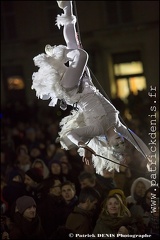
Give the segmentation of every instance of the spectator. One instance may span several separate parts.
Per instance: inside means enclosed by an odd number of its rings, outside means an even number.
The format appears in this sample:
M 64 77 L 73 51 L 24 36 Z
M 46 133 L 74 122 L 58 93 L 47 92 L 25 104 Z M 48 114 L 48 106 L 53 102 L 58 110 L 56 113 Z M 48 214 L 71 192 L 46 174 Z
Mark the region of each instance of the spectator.
M 61 195 L 62 193 L 63 202 L 60 210 L 60 214 L 61 218 L 59 226 L 60 225 L 65 225 L 66 220 L 68 216 L 72 211 L 77 204 L 78 202 L 78 198 L 76 194 L 75 184 L 69 181 L 65 181 L 67 182 L 62 183 L 61 188 Z
M 37 204 L 40 202 L 42 193 L 43 185 L 43 178 L 42 174 L 40 170 L 36 168 L 33 168 L 29 169 L 29 170 L 25 172 L 25 177 L 24 181 L 26 188 L 26 195 L 33 197 Z
M 61 163 L 55 156 L 49 163 L 49 169 L 50 173 L 49 177 L 56 178 L 58 178 L 62 183 L 63 181 L 63 176 Z
M 121 197 L 117 194 L 116 194 L 106 198 L 106 202 L 105 200 L 102 210 L 96 223 L 96 225 L 93 231 L 94 234 L 111 234 L 116 235 L 111 239 L 115 239 L 117 233 L 121 233 L 125 235 L 129 233 L 129 226 L 131 223 L 131 215 L 129 210 L 123 203 Z
M 83 166 L 82 159 L 79 155 L 77 151 L 79 149 L 75 147 L 76 148 L 73 148 L 68 151 L 67 152 L 69 161 L 73 168 L 76 173 L 76 175 L 80 175 L 78 174 L 83 170 Z
M 49 170 L 44 161 L 43 160 L 38 158 L 39 159 L 35 159 L 31 166 L 31 168 L 38 168 L 41 172 L 43 176 L 43 179 L 45 179 L 49 177 Z
M 79 196 L 79 201 L 78 205 L 74 207 L 74 209 L 69 215 L 66 222 L 65 226 L 66 228 L 71 230 L 71 232 L 81 234 L 91 234 L 93 230 L 93 222 L 92 222 L 94 210 L 96 209 L 96 205 L 98 202 L 100 196 L 98 192 L 92 187 L 86 187 L 82 189 Z
M 24 195 L 16 200 L 16 211 L 14 215 L 14 219 L 12 228 L 9 233 L 10 239 L 16 240 L 19 239 L 33 239 L 31 240 L 40 239 L 47 239 L 45 235 L 44 231 L 42 227 L 40 218 L 36 211 L 36 203 L 32 197 L 26 196 Z
M 127 206 L 126 197 L 123 191 L 124 190 L 122 190 L 118 188 L 113 188 L 115 189 L 111 189 L 108 194 L 108 197 L 113 196 L 116 194 L 120 196 L 124 205 Z
M 70 155 L 64 155 L 66 156 L 61 159 L 61 164 L 63 176 L 63 181 L 69 181 L 74 183 L 75 185 L 77 195 L 79 195 L 80 190 L 80 186 L 79 181 L 77 177 L 79 173 L 79 171 L 76 167 L 76 163 L 75 165 L 71 164 L 71 162 Z M 75 160 L 76 162 L 76 159 Z
M 113 170 L 114 171 L 109 171 L 106 169 L 105 168 L 102 172 L 102 175 L 98 174 L 96 174 L 97 179 L 104 190 L 103 196 L 106 197 L 111 189 L 114 189 L 116 186 L 116 184 L 114 180 L 114 175 L 115 171 Z
M 56 145 L 52 143 L 48 143 L 46 147 L 45 162 L 47 166 L 49 163 L 53 158 L 55 154 L 56 150 Z
M 16 150 L 17 155 L 16 158 L 16 166 L 20 169 L 24 171 L 24 172 L 30 169 L 32 163 L 31 160 L 30 155 L 29 155 L 27 146 L 24 144 L 22 144 L 18 146 Z
M 141 200 L 130 207 L 130 211 L 133 217 L 134 216 L 136 218 L 141 218 L 144 225 L 144 233 L 146 232 L 150 233 L 148 232 L 149 226 L 149 220 L 154 218 L 154 214 L 150 214 L 153 213 L 158 212 L 156 208 L 156 200 L 159 196 L 159 187 L 155 186 L 152 186 L 146 190 L 142 199 Z
M 50 239 L 50 238 L 52 235 L 57 229 L 58 228 L 61 216 L 59 213 L 62 203 L 63 200 L 61 194 L 61 182 L 57 179 L 49 178 L 51 179 L 44 180 L 46 181 L 45 186 L 43 193 L 43 197 L 44 196 L 40 204 L 38 205 L 37 210 L 38 213 L 41 219 L 42 225 L 48 239 Z
M 131 190 L 130 191 L 131 195 L 126 198 L 127 204 L 127 205 L 129 208 L 129 210 L 131 206 L 136 203 L 141 201 L 145 194 L 145 191 L 151 186 L 151 182 L 147 179 L 142 177 L 138 177 L 140 178 L 135 179 L 132 184 L 131 186 Z
M 85 171 L 83 171 L 83 173 L 82 171 L 78 177 L 80 183 L 81 189 L 85 188 L 86 187 L 92 187 L 97 190 L 98 193 L 99 191 L 101 201 L 103 201 L 104 197 L 105 194 L 106 196 L 105 190 L 102 186 L 100 181 L 98 179 L 96 174 L 87 172 Z
M 5 185 L 2 191 L 2 195 L 5 201 L 6 202 L 7 202 L 8 209 L 6 215 L 7 213 L 10 218 L 12 216 L 12 212 L 14 208 L 15 202 L 19 196 L 20 197 L 23 196 L 25 193 L 24 175 L 19 169 L 18 169 L 13 169 L 9 174 L 8 179 L 6 187 Z

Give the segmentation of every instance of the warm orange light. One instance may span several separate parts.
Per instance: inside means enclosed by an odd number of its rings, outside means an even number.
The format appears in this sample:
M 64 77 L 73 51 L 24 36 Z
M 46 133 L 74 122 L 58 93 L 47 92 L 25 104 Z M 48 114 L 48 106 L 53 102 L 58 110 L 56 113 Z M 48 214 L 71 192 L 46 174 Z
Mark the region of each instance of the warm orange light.
M 8 84 L 8 89 L 11 90 L 17 90 L 24 89 L 25 85 L 24 86 L 24 81 L 21 77 L 15 76 L 11 77 L 10 76 L 7 80 Z

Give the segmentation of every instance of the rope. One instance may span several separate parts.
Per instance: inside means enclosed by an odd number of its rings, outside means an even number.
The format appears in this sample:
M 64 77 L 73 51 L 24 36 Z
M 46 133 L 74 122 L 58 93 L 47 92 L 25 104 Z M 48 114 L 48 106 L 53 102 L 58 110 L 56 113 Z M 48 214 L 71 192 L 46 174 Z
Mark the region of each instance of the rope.
M 78 18 L 77 8 L 76 5 L 76 1 L 73 1 L 73 4 L 75 5 L 73 5 L 75 13 L 76 19 L 77 17 L 77 23 L 76 21 L 77 27 L 77 33 L 78 37 L 77 35 L 79 41 L 80 47 L 83 49 L 81 38 L 80 31 L 79 23 Z
M 129 167 L 123 164 L 119 163 L 116 162 L 103 156 L 96 154 L 94 155 L 104 159 L 119 165 L 122 166 L 127 167 L 125 168 L 129 168 Z
M 76 4 L 76 1 L 73 1 L 74 5 L 74 9 L 77 20 L 77 30 L 79 42 L 81 47 L 83 48 L 81 38 L 80 29 L 79 25 L 78 16 Z M 124 124 L 132 138 L 133 138 L 135 142 L 141 151 L 142 154 L 143 152 L 143 156 L 147 159 L 147 156 L 146 155 L 140 146 L 131 132 L 127 125 L 124 121 L 122 117 L 121 117 L 119 113 L 119 117 L 122 123 Z M 110 103 L 112 103 L 106 92 L 104 90 L 95 76 L 90 68 L 87 66 L 89 69 L 91 73 L 91 74 L 95 80 L 98 85 L 100 90 L 102 93 Z
M 122 117 L 121 117 L 119 113 L 119 117 L 122 123 L 124 124 L 128 131 L 130 135 L 131 135 L 135 142 L 139 147 L 139 148 L 143 154 L 143 157 L 144 155 L 146 159 L 147 157 L 145 153 L 140 146 L 130 130 L 127 125 L 124 121 Z M 111 104 L 112 104 L 112 103 L 105 91 L 104 91 L 102 87 L 93 73 L 92 70 L 89 69 L 91 73 L 92 77 L 93 76 L 96 81 L 96 82 L 101 90 L 101 91 L 103 94 L 108 100 Z

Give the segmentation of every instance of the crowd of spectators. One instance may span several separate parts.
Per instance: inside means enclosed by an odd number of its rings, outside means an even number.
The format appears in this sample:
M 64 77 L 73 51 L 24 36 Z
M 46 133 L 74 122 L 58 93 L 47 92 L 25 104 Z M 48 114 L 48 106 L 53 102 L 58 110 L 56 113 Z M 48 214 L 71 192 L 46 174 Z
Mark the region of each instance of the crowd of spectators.
M 86 165 L 78 154 L 76 147 L 68 151 L 63 150 L 56 141 L 59 129 L 59 121 L 71 110 L 70 106 L 66 111 L 62 111 L 59 107 L 51 108 L 44 104 L 37 103 L 31 106 L 16 101 L 8 104 L 2 108 L 1 117 L 1 233 L 2 239 L 70 239 L 69 233 L 78 234 L 77 237 L 92 238 L 94 234 L 106 234 L 104 238 L 116 239 L 117 234 L 152 234 L 154 238 L 159 237 L 159 186 L 151 187 L 150 173 L 147 171 L 145 159 L 127 142 L 126 166 L 120 166 L 120 172 L 103 170 L 103 176 L 96 173 L 93 165 Z M 147 144 L 150 118 L 145 117 L 149 114 L 150 100 L 146 98 L 146 92 L 141 91 L 137 96 L 128 98 L 128 104 L 117 98 L 112 101 L 116 108 L 119 110 L 122 117 L 127 126 L 137 133 Z M 157 179 L 157 183 L 159 177 L 157 164 Z

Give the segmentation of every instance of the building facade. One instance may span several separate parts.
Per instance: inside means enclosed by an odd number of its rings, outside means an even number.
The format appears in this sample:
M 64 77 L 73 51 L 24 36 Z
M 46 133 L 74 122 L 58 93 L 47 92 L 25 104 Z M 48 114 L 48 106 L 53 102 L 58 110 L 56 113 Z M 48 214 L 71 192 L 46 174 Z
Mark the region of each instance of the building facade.
M 137 95 L 138 91 L 147 90 L 151 86 L 156 86 L 158 90 L 159 76 L 159 1 L 74 1 L 74 13 L 77 17 L 77 30 L 83 47 L 89 54 L 89 65 L 92 75 L 93 81 L 102 92 L 111 98 L 118 97 L 125 101 L 130 93 Z M 33 57 L 40 53 L 43 53 L 46 44 L 55 45 L 64 44 L 62 33 L 62 29 L 59 30 L 55 24 L 55 17 L 62 12 L 58 7 L 56 1 L 1 1 L 1 98 L 1 102 L 3 106 L 9 101 L 22 100 L 31 105 L 35 102 L 36 98 L 35 91 L 31 89 L 33 72 L 37 70 L 33 62 Z

